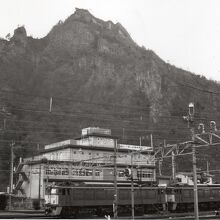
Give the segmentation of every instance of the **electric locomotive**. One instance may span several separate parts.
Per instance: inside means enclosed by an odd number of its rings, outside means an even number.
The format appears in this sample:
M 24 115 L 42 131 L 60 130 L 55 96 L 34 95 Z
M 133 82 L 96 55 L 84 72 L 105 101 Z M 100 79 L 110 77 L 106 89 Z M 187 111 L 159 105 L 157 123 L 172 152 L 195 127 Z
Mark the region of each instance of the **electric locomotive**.
M 80 216 L 81 213 L 86 213 L 90 216 L 94 215 L 98 216 L 113 215 L 113 206 L 115 203 L 115 192 L 114 187 L 110 186 L 97 186 L 99 187 L 91 186 L 79 186 L 75 187 L 69 186 L 51 186 L 47 188 L 47 192 L 45 196 L 46 214 L 54 216 L 70 216 L 75 217 Z M 156 213 L 165 211 L 167 208 L 171 209 L 175 208 L 172 205 L 172 200 L 169 201 L 171 205 L 167 206 L 167 199 L 170 196 L 166 194 L 166 189 L 158 187 L 144 187 L 134 186 L 134 193 L 135 213 L 141 215 L 149 213 Z M 118 215 L 125 215 L 131 213 L 131 187 L 127 187 L 117 186 L 118 204 Z
M 199 211 L 211 211 L 218 210 L 220 207 L 220 188 L 219 184 L 213 184 L 211 185 L 198 185 L 198 203 Z M 169 188 L 174 191 L 176 207 L 175 211 L 178 212 L 189 212 L 194 210 L 194 191 L 193 186 L 176 186 Z
M 115 203 L 115 190 L 113 186 L 63 186 L 55 185 L 47 188 L 45 198 L 46 214 L 53 216 L 67 216 L 78 217 L 82 215 L 82 213 L 86 213 L 90 216 L 98 216 L 113 215 L 113 206 Z M 194 201 L 193 186 L 179 186 L 161 187 L 157 186 L 153 187 L 143 187 L 136 185 L 134 188 L 134 194 L 135 214 L 137 215 L 173 212 L 191 212 L 194 208 Z M 198 185 L 198 205 L 200 211 L 211 211 L 218 210 L 220 206 L 220 186 L 214 184 L 210 185 Z M 131 214 L 131 186 L 117 186 L 118 202 L 118 216 L 127 215 Z

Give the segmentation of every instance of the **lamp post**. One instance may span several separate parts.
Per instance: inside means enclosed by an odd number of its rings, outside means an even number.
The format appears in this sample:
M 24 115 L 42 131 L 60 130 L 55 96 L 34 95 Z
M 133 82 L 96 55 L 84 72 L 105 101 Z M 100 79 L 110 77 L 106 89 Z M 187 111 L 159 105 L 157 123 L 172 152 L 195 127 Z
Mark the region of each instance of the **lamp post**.
M 198 201 L 198 197 L 197 180 L 197 172 L 196 163 L 195 146 L 195 133 L 194 128 L 195 127 L 191 126 L 192 138 L 193 143 L 192 148 L 192 154 L 193 172 L 193 179 L 194 185 L 193 183 L 194 199 L 194 210 L 195 220 L 198 220 L 199 218 Z M 183 118 L 187 120 L 188 124 L 188 127 L 190 127 L 190 123 L 193 124 L 194 120 L 195 109 L 194 108 L 194 103 L 190 102 L 188 106 L 188 116 L 184 116 Z

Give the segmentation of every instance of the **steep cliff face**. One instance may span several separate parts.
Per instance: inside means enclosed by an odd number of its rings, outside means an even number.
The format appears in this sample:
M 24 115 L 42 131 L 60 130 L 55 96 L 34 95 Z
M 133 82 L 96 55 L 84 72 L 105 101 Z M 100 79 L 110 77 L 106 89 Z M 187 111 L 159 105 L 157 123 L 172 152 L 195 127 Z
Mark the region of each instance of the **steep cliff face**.
M 209 119 L 218 121 L 216 112 L 220 110 L 218 103 L 220 98 L 212 93 L 203 92 L 204 88 L 207 90 L 220 91 L 219 85 L 204 78 L 174 67 L 160 59 L 153 51 L 139 47 L 132 39 L 129 34 L 121 24 L 115 24 L 110 21 L 103 21 L 93 16 L 86 10 L 76 9 L 75 13 L 68 18 L 64 22 L 60 21 L 52 29 L 47 36 L 41 39 L 35 39 L 27 36 L 25 28 L 21 27 L 15 30 L 14 35 L 10 40 L 0 39 L 0 106 L 5 108 L 11 115 L 7 119 L 6 126 L 2 125 L 3 132 L 1 139 L 1 150 L 7 153 L 2 159 L 7 161 L 9 151 L 8 144 L 12 139 L 20 143 L 25 151 L 17 151 L 16 155 L 25 155 L 36 151 L 36 145 L 53 142 L 79 135 L 80 129 L 87 126 L 97 126 L 111 128 L 114 134 L 118 135 L 122 142 L 138 144 L 139 137 L 144 135 L 143 144 L 149 144 L 148 134 L 154 133 L 155 144 L 160 144 L 165 138 L 168 143 L 190 139 L 189 131 L 181 116 L 186 114 L 188 103 L 192 101 L 195 102 L 198 119 L 202 118 L 203 122 L 207 124 Z M 49 97 L 53 97 L 52 112 L 49 112 Z M 0 164 L 3 170 L 6 163 Z M 2 114 L 1 123 L 6 116 Z
M 47 37 L 49 38 L 49 43 L 42 53 L 42 56 L 47 56 L 53 54 L 52 62 L 59 62 L 60 66 L 56 70 L 58 75 L 65 74 L 60 72 L 64 70 L 67 74 L 71 74 L 73 78 L 82 79 L 80 89 L 77 87 L 77 94 L 74 88 L 69 89 L 74 93 L 73 96 L 83 96 L 83 99 L 92 101 L 93 99 L 103 101 L 107 100 L 109 101 L 133 105 L 134 103 L 130 102 L 133 90 L 139 90 L 145 94 L 149 104 L 143 100 L 143 106 L 152 105 L 150 114 L 153 118 L 153 120 L 157 120 L 158 110 L 162 98 L 161 89 L 161 74 L 157 71 L 156 66 L 153 60 L 154 56 L 153 52 L 144 50 L 137 46 L 131 38 L 127 31 L 119 23 L 115 24 L 111 22 L 105 22 L 98 19 L 91 15 L 88 11 L 77 9 L 75 13 L 68 18 L 65 22 L 59 22 L 51 31 Z M 146 57 L 150 59 L 148 61 Z

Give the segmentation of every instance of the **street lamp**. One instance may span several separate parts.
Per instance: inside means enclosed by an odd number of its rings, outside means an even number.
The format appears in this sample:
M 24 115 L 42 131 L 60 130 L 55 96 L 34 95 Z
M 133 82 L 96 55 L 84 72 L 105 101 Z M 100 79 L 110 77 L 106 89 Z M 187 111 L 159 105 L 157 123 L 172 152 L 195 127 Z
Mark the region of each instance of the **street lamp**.
M 191 130 L 192 132 L 192 139 L 193 143 L 192 148 L 192 154 L 193 172 L 193 179 L 194 185 L 193 183 L 194 199 L 194 208 L 195 220 L 198 220 L 199 218 L 198 201 L 198 197 L 197 180 L 197 172 L 196 163 L 195 146 L 195 134 L 194 127 L 192 126 Z M 194 120 L 195 109 L 194 108 L 194 103 L 189 103 L 188 110 L 188 126 L 189 128 L 189 123 L 191 123 L 193 124 Z M 202 133 L 204 130 L 204 126 L 201 124 L 200 126 L 202 130 Z
M 189 114 L 190 116 L 194 116 L 194 103 L 190 102 L 192 103 L 189 103 Z
M 190 123 L 191 123 L 192 141 L 193 142 L 192 149 L 192 154 L 193 172 L 193 178 L 194 186 L 193 184 L 194 198 L 194 208 L 195 220 L 198 220 L 199 218 L 198 201 L 198 197 L 197 180 L 196 160 L 195 149 L 195 133 L 193 125 L 194 121 L 194 113 L 195 115 L 194 103 L 190 102 L 188 106 L 188 114 L 187 116 L 183 116 L 183 119 L 187 121 L 188 125 L 188 129 L 190 127 Z M 203 132 L 204 130 L 204 125 L 202 124 L 201 123 L 199 127 L 202 131 Z

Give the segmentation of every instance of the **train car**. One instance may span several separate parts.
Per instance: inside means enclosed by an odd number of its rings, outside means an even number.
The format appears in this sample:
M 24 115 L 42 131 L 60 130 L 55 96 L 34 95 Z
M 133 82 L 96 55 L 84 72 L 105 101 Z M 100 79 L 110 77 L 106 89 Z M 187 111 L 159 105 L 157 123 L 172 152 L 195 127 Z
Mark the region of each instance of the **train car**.
M 102 186 L 94 187 L 87 187 L 89 186 L 79 187 L 52 186 L 47 188 L 47 192 L 45 196 L 46 214 L 54 216 L 68 216 L 77 217 L 81 215 L 82 213 L 86 213 L 90 216 L 94 215 L 98 216 L 113 215 L 114 193 L 114 187 L 106 187 Z M 167 209 L 166 202 L 166 191 L 164 188 L 154 187 L 139 187 L 135 186 L 134 189 L 135 213 L 140 215 L 150 213 L 156 213 L 161 212 Z M 118 187 L 118 215 L 131 215 L 131 187 Z
M 198 186 L 198 206 L 200 211 L 211 211 L 218 210 L 220 207 L 220 186 L 218 185 L 213 184 L 213 185 L 203 185 Z M 174 192 L 175 197 L 173 202 L 175 202 L 176 206 L 175 211 L 178 212 L 189 212 L 194 210 L 194 193 L 193 186 L 176 186 L 174 187 L 169 187 L 170 191 L 172 189 Z

